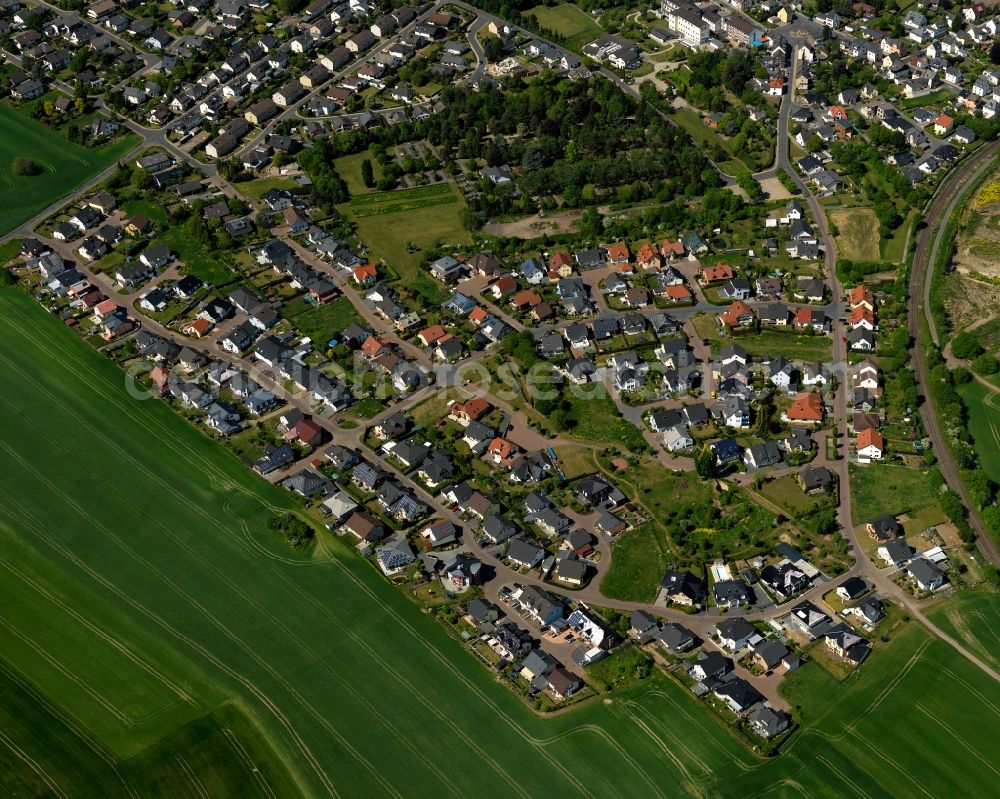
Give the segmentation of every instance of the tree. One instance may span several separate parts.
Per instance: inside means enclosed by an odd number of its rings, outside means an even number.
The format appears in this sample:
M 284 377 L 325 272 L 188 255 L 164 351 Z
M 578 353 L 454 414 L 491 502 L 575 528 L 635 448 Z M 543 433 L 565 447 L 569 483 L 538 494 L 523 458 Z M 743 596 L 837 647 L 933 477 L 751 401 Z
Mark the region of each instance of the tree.
M 821 536 L 829 535 L 835 532 L 838 527 L 836 511 L 832 507 L 818 512 L 813 516 L 812 523 L 815 533 Z
M 706 445 L 701 448 L 695 457 L 695 465 L 697 474 L 703 479 L 707 480 L 715 477 L 716 473 L 716 460 L 714 451 L 710 446 Z
M 953 355 L 957 358 L 965 360 L 971 360 L 982 354 L 983 349 L 975 335 L 968 331 L 964 331 L 957 334 L 953 339 L 951 345 Z
M 42 169 L 39 165 L 29 158 L 21 157 L 14 157 L 12 164 L 12 169 L 15 175 L 22 176 L 35 176 L 41 173 Z
M 482 223 L 478 215 L 472 208 L 466 207 L 460 212 L 461 222 L 464 228 L 471 232 L 478 230 L 481 227 Z
M 136 189 L 144 189 L 149 188 L 152 184 L 152 176 L 147 172 L 140 168 L 136 168 L 132 174 L 130 182 L 132 187 Z
M 996 357 L 989 353 L 984 353 L 973 360 L 971 365 L 974 372 L 980 375 L 989 375 L 996 374 L 1000 368 Z
M 992 44 L 989 50 L 989 55 L 990 61 L 994 64 L 1000 64 L 1000 40 Z
M 293 548 L 300 548 L 311 542 L 315 536 L 312 528 L 294 514 L 286 512 L 271 518 L 268 523 L 268 527 L 279 534 L 286 543 Z
M 493 36 L 487 38 L 484 44 L 484 53 L 487 61 L 495 63 L 503 59 L 503 47 L 502 43 L 498 37 Z
M 366 158 L 361 162 L 361 175 L 364 185 L 369 188 L 373 188 L 375 184 L 373 165 L 370 159 Z

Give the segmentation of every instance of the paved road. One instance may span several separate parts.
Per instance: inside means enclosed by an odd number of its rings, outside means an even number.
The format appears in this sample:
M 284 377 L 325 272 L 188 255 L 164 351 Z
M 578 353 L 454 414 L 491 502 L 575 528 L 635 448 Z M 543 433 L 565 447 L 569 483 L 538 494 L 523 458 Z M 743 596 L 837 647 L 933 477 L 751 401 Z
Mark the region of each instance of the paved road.
M 608 537 L 601 537 L 598 550 L 603 554 L 599 577 L 581 591 L 571 591 L 542 581 L 538 576 L 521 575 L 478 546 L 469 534 L 466 547 L 495 569 L 496 577 L 486 591 L 494 597 L 501 584 L 509 583 L 531 584 L 573 599 L 627 611 L 643 609 L 657 616 L 684 624 L 705 640 L 712 626 L 727 615 L 712 611 L 692 616 L 675 609 L 652 604 L 617 601 L 604 597 L 600 591 L 600 579 L 607 571 L 611 556 Z M 893 583 L 888 572 L 872 563 L 858 544 L 851 518 L 851 500 L 847 458 L 829 464 L 840 479 L 840 503 L 837 514 L 844 534 L 854 551 L 855 563 L 843 577 L 863 574 L 882 593 L 895 599 L 914 617 L 994 679 L 1000 680 L 1000 675 L 927 620 L 918 602 Z M 787 118 L 794 95 L 794 77 L 797 67 L 797 53 L 792 62 L 790 88 L 779 114 L 780 141 L 776 149 L 776 166 L 786 169 L 799 188 L 812 213 L 819 232 L 826 244 L 824 265 L 835 299 L 827 308 L 835 322 L 833 349 L 834 363 L 847 362 L 839 310 L 843 291 L 835 276 L 836 246 L 830 235 L 824 210 L 788 162 Z M 260 375 L 257 362 L 226 355 L 236 365 L 255 374 L 260 383 L 288 403 L 306 413 L 314 413 L 308 396 L 289 393 L 280 382 Z M 382 465 L 441 518 L 448 518 L 464 529 L 467 524 L 391 464 L 383 461 Z M 225 186 L 229 185 L 215 176 L 214 168 L 196 161 L 166 140 L 166 132 L 126 123 L 144 137 L 144 146 L 157 143 Z M 989 156 L 997 149 L 995 143 L 970 159 L 956 172 L 957 185 L 965 185 L 989 165 Z M 834 403 L 834 423 L 845 445 L 847 440 L 847 380 L 842 378 Z M 334 443 L 354 447 L 359 446 L 363 429 L 343 430 L 328 420 L 318 420 L 327 430 Z M 919 289 L 922 270 L 926 265 L 931 228 L 926 229 L 918 242 L 918 257 L 911 289 Z M 213 337 L 183 343 L 213 359 L 222 356 Z M 954 207 L 956 199 L 939 191 L 940 198 L 932 204 L 928 218 L 933 221 Z M 26 235 L 36 223 L 67 202 L 65 198 L 7 236 Z M 745 614 L 750 620 L 759 620 L 784 614 L 792 602 L 785 605 Z M 130 309 L 150 331 L 176 339 L 176 333 Z M 794 600 L 795 604 L 806 599 L 817 601 L 832 587 L 829 583 L 817 586 Z M 90 273 L 85 263 L 79 266 L 98 285 L 105 285 L 109 296 L 118 296 L 106 277 Z M 478 14 L 476 31 L 496 18 L 454 0 L 453 4 Z M 912 290 L 910 324 L 919 318 L 920 291 Z M 81 195 L 111 172 L 110 168 L 78 189 L 72 196 Z M 636 90 L 607 70 L 600 71 L 626 91 L 636 95 Z M 370 323 L 374 322 L 367 307 L 348 291 L 353 303 Z M 403 401 L 398 407 L 409 407 L 427 395 L 428 389 Z M 918 336 L 915 365 L 923 388 Z M 992 538 L 981 532 L 980 546 L 992 547 Z M 956 476 L 947 472 L 942 456 L 942 469 L 951 486 Z M 924 408 L 929 430 L 937 422 Z M 934 442 L 940 456 L 948 453 L 945 445 Z M 715 307 L 695 308 L 687 310 L 688 316 L 696 310 L 716 311 Z M 994 548 L 988 553 L 993 562 L 1000 562 Z M 309 253 L 300 253 L 311 263 L 315 261 Z M 332 274 L 328 265 L 318 262 L 325 272 Z M 953 486 L 965 500 L 957 480 Z M 134 300 L 135 292 L 120 300 Z M 342 285 L 344 276 L 333 274 Z
M 929 398 L 925 348 L 921 320 L 925 319 L 934 343 L 940 344 L 930 305 L 930 294 L 934 266 L 944 235 L 947 221 L 965 194 L 980 176 L 994 165 L 1000 141 L 995 141 L 985 146 L 958 167 L 942 182 L 925 212 L 923 229 L 918 233 L 910 277 L 908 308 L 908 323 L 913 347 L 911 360 L 922 399 L 920 412 L 938 460 L 938 464 L 948 486 L 961 500 L 968 513 L 969 523 L 976 534 L 978 547 L 985 558 L 994 565 L 1000 566 L 1000 551 L 959 476 L 959 471 L 947 439 L 942 430 L 935 407 Z

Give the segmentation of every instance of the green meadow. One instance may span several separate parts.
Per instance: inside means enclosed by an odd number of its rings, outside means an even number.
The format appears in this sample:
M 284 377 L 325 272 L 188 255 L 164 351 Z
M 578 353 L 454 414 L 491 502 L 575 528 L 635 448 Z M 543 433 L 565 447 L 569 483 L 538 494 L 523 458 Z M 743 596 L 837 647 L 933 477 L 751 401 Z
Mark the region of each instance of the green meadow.
M 31 218 L 102 171 L 139 144 L 138 138 L 130 134 L 109 145 L 96 148 L 88 148 L 72 143 L 60 134 L 19 112 L 6 103 L 0 103 L 0 236 Z M 18 157 L 29 158 L 42 168 L 41 174 L 30 176 L 14 175 L 11 162 Z

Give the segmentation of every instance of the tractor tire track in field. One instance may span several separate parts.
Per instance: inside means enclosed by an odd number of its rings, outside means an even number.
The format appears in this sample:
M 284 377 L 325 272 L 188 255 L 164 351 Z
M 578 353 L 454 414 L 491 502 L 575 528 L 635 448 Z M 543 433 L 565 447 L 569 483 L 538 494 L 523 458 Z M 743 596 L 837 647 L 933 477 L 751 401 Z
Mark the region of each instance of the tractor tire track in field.
M 21 517 L 18 522 L 25 525 L 35 532 L 38 538 L 98 584 L 176 639 L 186 645 L 232 679 L 245 687 L 275 718 L 284 728 L 331 795 L 339 796 L 320 765 L 287 718 L 268 696 L 250 680 L 229 666 L 210 651 L 172 625 L 168 621 L 137 601 L 79 558 L 74 552 L 46 532 L 44 524 L 1 487 L 0 494 L 8 505 L 19 510 Z M 366 762 L 361 757 L 358 762 Z
M 35 641 L 4 618 L 0 616 L 0 628 L 6 629 L 13 637 L 19 640 L 39 656 L 42 660 L 76 686 L 81 691 L 89 696 L 122 724 L 125 728 L 131 728 L 135 726 L 135 722 L 108 699 L 72 671 Z
M 252 758 L 235 734 L 226 726 L 222 731 L 227 741 L 239 760 L 241 760 L 247 768 L 247 770 L 257 781 L 263 791 L 269 799 L 277 799 L 277 796 L 259 768 L 255 766 Z
M 20 760 L 28 765 L 54 794 L 62 799 L 69 799 L 69 797 L 47 771 L 39 764 L 19 747 L 6 735 L 0 729 L 0 742 L 5 746 Z
M 937 715 L 933 713 L 921 704 L 917 703 L 914 708 L 928 718 L 934 726 L 944 730 L 955 742 L 969 753 L 974 758 L 991 771 L 998 777 L 1000 777 L 1000 771 L 986 758 L 979 752 L 973 748 L 958 734 Z
M 18 674 L 10 670 L 0 662 L 0 673 L 26 693 L 47 712 L 66 726 L 83 744 L 106 764 L 120 781 L 124 789 L 132 799 L 139 799 L 138 795 L 124 779 L 119 771 L 115 760 L 75 719 L 67 715 L 54 705 Z M 0 521 L 0 531 L 4 530 L 4 525 Z
M 213 615 L 206 607 L 192 597 L 147 559 L 126 544 L 109 529 L 103 526 L 84 509 L 6 445 L 0 442 L 0 447 L 16 460 L 28 471 L 32 472 L 40 482 L 47 485 L 54 495 L 61 496 L 65 502 L 76 510 L 80 517 L 86 519 L 103 532 L 134 560 L 142 564 L 183 601 L 190 605 L 224 637 L 240 649 L 277 683 L 310 715 L 322 726 L 358 761 L 367 765 L 373 775 L 391 795 L 400 796 L 369 761 L 348 741 L 297 691 L 267 663 L 261 655 L 232 633 L 222 620 Z M 171 534 L 164 525 L 160 529 L 167 535 Z M 221 660 L 215 659 L 215 663 L 222 664 Z
M 78 624 L 122 654 L 173 692 L 181 700 L 187 703 L 192 703 L 191 697 L 180 687 L 167 679 L 164 675 L 121 642 L 98 627 L 62 600 L 32 578 L 28 576 L 3 557 L 0 557 L 0 567 L 7 569 L 11 574 L 72 617 Z
M 844 774 L 842 770 L 834 766 L 832 762 L 824 755 L 819 754 L 815 756 L 817 760 L 825 765 L 829 771 L 835 775 L 846 784 L 852 788 L 865 799 L 874 799 L 871 795 L 865 791 L 854 781 Z
M 511 719 L 484 693 L 453 666 L 436 647 L 430 644 L 393 609 L 350 572 L 345 566 L 327 552 L 328 561 L 332 563 L 345 575 L 399 622 L 401 626 L 409 631 L 414 638 L 462 682 L 493 708 L 509 727 L 532 746 L 557 769 L 584 795 L 593 796 L 571 772 L 556 759 L 540 748 L 539 740 L 532 737 Z M 100 435 L 73 407 L 62 403 L 64 407 L 82 423 L 90 428 L 95 435 Z M 120 405 L 119 401 L 108 395 L 101 393 L 104 397 L 123 410 L 131 418 L 138 423 L 144 422 Z M 190 456 L 197 459 L 208 467 L 204 456 L 189 446 L 184 446 Z M 50 395 L 57 402 L 61 402 L 60 398 L 50 392 L 32 378 L 28 377 L 29 381 L 34 383 L 39 390 Z M 600 735 L 609 746 L 620 748 L 619 744 L 601 730 Z M 190 503 L 188 499 L 174 492 L 178 499 L 191 507 L 197 512 L 205 515 L 203 511 Z M 144 467 L 118 446 L 124 457 L 140 468 Z M 49 354 L 69 368 L 69 364 L 50 349 Z M 218 475 L 222 473 L 213 465 L 205 471 L 211 471 Z M 168 435 L 164 438 L 165 442 L 176 442 L 176 438 Z M 73 370 L 79 374 L 80 365 L 77 361 L 73 366 Z M 258 499 L 254 494 L 240 487 L 241 491 Z M 95 377 L 104 378 L 95 370 L 90 370 Z M 24 335 L 30 335 L 24 329 L 14 326 Z M 169 433 L 164 426 L 157 424 L 164 432 Z M 207 516 L 212 523 L 217 524 L 217 521 Z M 24 320 L 24 315 L 14 311 Z M 303 561 L 293 561 L 298 565 Z M 273 553 L 265 553 L 270 557 Z M 0 361 L 6 360 L 0 357 Z
M 332 614 L 329 608 L 319 603 L 281 575 L 276 575 L 291 589 L 304 599 L 311 602 L 341 630 L 347 634 L 423 705 L 426 710 L 452 729 L 478 755 L 493 766 L 498 776 L 507 781 L 512 789 L 523 794 L 523 789 L 516 785 L 500 764 L 492 758 L 457 724 L 422 696 L 418 687 L 408 681 L 344 623 L 343 619 Z M 328 659 L 320 656 L 310 645 L 290 632 L 285 625 L 213 564 L 203 558 L 199 551 L 190 547 L 175 536 L 171 530 L 153 517 L 150 522 L 190 557 L 200 563 L 221 582 L 291 639 L 293 643 L 313 657 L 334 679 L 343 677 L 331 670 Z M 436 765 L 426 760 L 416 746 L 404 736 L 397 733 L 391 721 L 346 681 L 341 680 L 341 685 L 345 688 L 395 735 L 403 747 L 408 749 L 418 761 L 424 760 L 444 786 L 450 785 L 451 781 Z M 177 491 L 164 484 L 165 488 L 190 509 L 225 535 L 232 536 L 232 531 Z M 111 532 L 107 531 L 133 558 L 141 562 L 182 597 L 187 595 L 165 575 Z M 72 455 L 67 448 L 44 431 L 29 422 L 40 438 L 47 440 L 54 449 Z M 115 491 L 118 501 L 140 516 L 143 509 L 133 503 L 121 491 Z M 60 404 L 67 413 L 75 416 L 82 425 L 87 426 L 87 421 L 57 396 L 51 396 L 53 403 Z M 119 450 L 119 454 L 133 462 L 136 468 L 154 477 L 144 466 L 116 445 L 105 442 Z M 314 718 L 334 736 L 340 736 L 326 719 L 312 711 Z M 304 704 L 305 700 L 286 683 L 287 689 Z M 271 671 L 272 678 L 281 681 L 277 673 Z M 50 489 L 57 492 L 55 486 L 49 483 Z M 44 387 L 38 386 L 39 391 L 45 391 Z M 36 472 L 40 480 L 46 479 Z M 246 649 L 242 641 L 238 644 Z
M 664 742 L 644 721 L 640 719 L 634 709 L 634 703 L 626 702 L 626 713 L 633 722 L 675 766 L 688 784 L 694 784 L 694 780 L 690 771 L 685 765 L 683 760 L 672 752 L 670 748 Z
M 678 749 L 684 756 L 684 762 L 692 764 L 705 775 L 710 775 L 712 770 L 693 750 L 680 740 L 676 734 L 664 728 L 658 717 L 636 700 L 629 700 L 624 703 L 629 714 L 637 724 L 640 723 L 638 716 L 641 712 L 647 719 L 649 724 L 655 725 L 662 735 L 670 740 L 674 748 Z M 660 746 L 664 746 L 660 735 L 655 735 L 651 727 L 647 726 L 643 728 L 651 735 L 654 735 L 654 738 Z M 691 773 L 684 767 L 687 777 L 691 780 Z
M 642 694 L 640 698 L 648 696 L 653 696 L 662 699 L 672 706 L 692 727 L 698 727 L 706 733 L 713 729 L 712 724 L 704 713 L 692 714 L 689 708 L 685 707 L 680 700 L 659 689 L 650 689 Z M 727 752 L 723 752 L 738 770 L 745 773 L 758 768 L 761 764 L 748 765 L 733 755 Z M 712 770 L 717 773 L 718 768 Z

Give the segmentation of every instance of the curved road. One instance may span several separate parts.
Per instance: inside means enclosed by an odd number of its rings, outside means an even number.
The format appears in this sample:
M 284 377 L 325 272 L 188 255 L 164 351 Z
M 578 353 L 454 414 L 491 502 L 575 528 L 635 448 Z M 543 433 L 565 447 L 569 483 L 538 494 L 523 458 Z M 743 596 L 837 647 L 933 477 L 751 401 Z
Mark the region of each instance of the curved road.
M 848 418 L 845 331 L 841 321 L 843 290 L 836 278 L 836 244 L 830 236 L 825 211 L 790 164 L 788 153 L 787 124 L 794 97 L 794 79 L 797 68 L 797 50 L 792 60 L 790 89 L 780 105 L 775 163 L 767 174 L 783 167 L 797 185 L 814 218 L 817 229 L 825 244 L 824 267 L 835 297 L 828 310 L 834 319 L 833 358 L 841 382 L 834 400 L 834 424 L 841 437 L 842 447 L 846 447 Z M 840 481 L 839 523 L 856 559 L 851 569 L 841 577 L 864 574 L 883 594 L 893 597 L 917 620 L 998 682 L 1000 675 L 935 626 L 921 613 L 920 603 L 892 582 L 889 571 L 879 569 L 858 545 L 852 522 L 848 459 L 844 457 L 831 464 Z M 532 584 L 556 594 L 627 611 L 641 608 L 661 617 L 683 623 L 705 639 L 708 629 L 724 616 L 714 611 L 692 616 L 668 607 L 607 599 L 600 593 L 600 578 L 580 591 L 563 590 L 536 577 L 519 574 L 467 538 L 468 547 L 494 568 L 497 576 L 486 588 L 493 599 L 503 583 Z M 916 344 L 914 364 L 921 390 L 927 395 L 918 326 L 921 299 L 926 299 L 926 287 L 920 292 L 922 275 L 930 255 L 936 252 L 942 232 L 932 239 L 933 224 L 919 234 L 911 281 L 910 322 Z M 969 158 L 944 183 L 929 208 L 926 219 L 934 224 L 953 210 L 963 191 L 949 195 L 941 189 L 955 185 L 965 188 L 988 167 L 1000 143 L 992 143 Z M 991 561 L 1000 564 L 1000 556 L 965 494 L 931 408 L 925 402 L 922 411 L 940 460 L 944 477 L 970 509 L 970 518 L 979 536 L 980 547 Z M 214 167 L 197 161 L 166 140 L 166 130 L 152 130 L 135 123 L 125 123 L 145 139 L 141 147 L 158 144 L 225 187 L 229 184 L 216 177 Z M 448 518 L 464 529 L 465 522 L 384 460 L 382 464 L 442 517 Z M 453 4 L 478 14 L 468 36 L 482 68 L 475 35 L 487 23 L 501 20 L 457 0 Z M 260 381 L 285 400 L 307 412 L 311 410 L 308 401 L 300 395 L 290 395 L 272 379 Z M 360 443 L 360 431 L 344 431 L 320 419 L 335 441 L 352 447 Z M 786 611 L 787 605 L 746 614 L 749 619 L 757 620 L 778 615 Z M 186 341 L 187 346 L 213 357 L 220 355 L 207 341 Z M 153 332 L 175 338 L 174 332 L 145 318 L 142 324 Z M 831 585 L 818 586 L 793 600 L 818 599 Z M 638 91 L 604 68 L 599 71 L 632 95 Z M 48 209 L 4 238 L 21 234 L 52 211 Z M 70 195 L 79 196 L 107 174 L 108 169 Z M 243 368 L 257 372 L 255 364 L 240 358 L 230 358 Z M 103 280 L 82 264 L 79 268 L 100 284 Z M 600 549 L 610 558 L 609 540 L 602 540 Z
M 961 500 L 968 513 L 969 522 L 976 535 L 977 544 L 984 557 L 994 565 L 1000 566 L 1000 551 L 960 479 L 958 467 L 942 429 L 935 408 L 929 400 L 925 345 L 920 320 L 925 317 L 934 345 L 940 344 L 930 308 L 930 292 L 935 261 L 944 237 L 947 221 L 976 180 L 994 165 L 1000 141 L 994 141 L 979 150 L 953 171 L 939 187 L 926 210 L 923 228 L 917 237 L 909 285 L 908 324 L 913 346 L 911 361 L 921 396 L 920 412 L 937 457 L 940 470 L 948 486 Z

